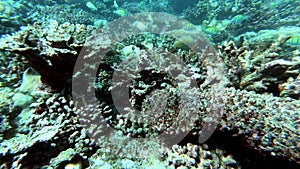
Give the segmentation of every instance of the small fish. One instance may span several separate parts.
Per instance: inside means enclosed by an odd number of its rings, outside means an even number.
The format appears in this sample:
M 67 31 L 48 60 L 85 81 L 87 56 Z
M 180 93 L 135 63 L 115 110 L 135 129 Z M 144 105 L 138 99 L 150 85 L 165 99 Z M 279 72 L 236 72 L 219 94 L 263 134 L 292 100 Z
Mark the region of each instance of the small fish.
M 300 35 L 296 36 L 293 36 L 289 37 L 287 41 L 285 43 L 290 46 L 300 46 Z
M 184 25 L 183 28 L 184 30 L 189 31 L 197 29 L 196 28 L 196 26 L 191 23 L 188 23 Z
M 247 20 L 247 16 L 240 14 L 237 15 L 232 18 L 232 22 L 235 23 L 240 23 L 244 21 L 246 18 Z
M 87 6 L 90 10 L 94 11 L 97 11 L 98 10 L 96 6 L 91 2 L 87 2 L 86 4 L 86 8 Z
M 219 29 L 217 27 L 213 26 L 209 27 L 208 27 L 204 30 L 206 33 L 214 35 L 219 33 Z
M 116 1 L 116 0 L 113 1 L 113 5 L 115 8 L 119 8 L 119 6 L 117 2 Z
M 113 12 L 118 15 L 120 16 L 124 16 L 128 13 L 124 10 L 126 9 L 120 8 L 117 9 L 113 11 Z

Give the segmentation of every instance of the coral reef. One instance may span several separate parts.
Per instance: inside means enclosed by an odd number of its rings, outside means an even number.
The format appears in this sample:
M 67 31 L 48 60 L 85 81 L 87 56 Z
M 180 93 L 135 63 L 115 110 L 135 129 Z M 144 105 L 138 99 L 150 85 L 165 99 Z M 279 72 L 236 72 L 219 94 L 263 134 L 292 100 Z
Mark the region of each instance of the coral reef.
M 51 5 L 42 5 L 34 6 L 35 10 L 30 12 L 27 18 L 31 23 L 38 22 L 46 22 L 49 20 L 54 19 L 60 24 L 67 22 L 74 24 L 78 24 L 93 25 L 95 21 L 99 20 L 100 19 L 109 18 L 108 16 L 112 13 L 106 6 L 105 4 L 99 1 L 96 2 L 97 9 L 99 9 L 97 12 L 89 10 L 85 5 L 84 3 L 80 1 L 82 3 L 76 2 L 78 3 L 55 3 Z
M 201 146 L 189 143 L 185 146 L 174 145 L 171 150 L 167 151 L 164 155 L 168 163 L 168 167 L 166 168 L 223 168 L 221 167 L 228 168 L 240 168 L 240 167 L 237 162 L 233 159 L 231 155 L 219 149 L 211 150 L 209 150 L 209 147 L 205 144 Z
M 24 110 L 14 109 L 14 118 L 1 113 L 2 135 L 1 162 L 3 167 L 23 168 L 33 166 L 50 166 L 54 168 L 70 166 L 95 167 L 110 167 L 125 166 L 132 168 L 142 165 L 147 166 L 157 165 L 172 168 L 176 167 L 207 168 L 212 167 L 239 168 L 238 162 L 228 153 L 218 149 L 208 149 L 203 145 L 193 145 L 189 143 L 182 146 L 174 145 L 172 150 L 167 150 L 162 155 L 162 159 L 157 158 L 151 159 L 137 159 L 132 156 L 120 158 L 105 151 L 111 145 L 104 142 L 100 149 L 87 135 L 89 131 L 85 131 L 80 124 L 76 114 L 83 112 L 93 112 L 92 115 L 96 117 L 103 112 L 108 112 L 107 105 L 103 103 L 108 101 L 105 93 L 107 89 L 103 87 L 107 82 L 104 78 L 112 78 L 108 76 L 109 70 L 102 69 L 99 73 L 100 81 L 95 85 L 104 93 L 99 93 L 99 99 L 102 103 L 103 108 L 86 110 L 76 109 L 68 96 L 64 97 L 56 94 L 50 94 L 44 91 L 41 98 L 41 93 L 35 94 L 31 92 L 35 86 L 28 90 L 24 90 L 21 83 L 17 91 L 25 97 L 17 96 L 28 101 L 16 105 L 16 95 L 13 91 L 8 89 L 3 96 L 7 100 L 2 109 L 10 107 L 30 107 Z M 238 47 L 232 41 L 219 47 L 220 53 L 228 68 L 229 85 L 240 89 L 229 87 L 224 94 L 225 102 L 225 111 L 222 117 L 218 130 L 227 133 L 244 141 L 247 146 L 263 154 L 293 161 L 299 161 L 298 141 L 300 136 L 297 130 L 299 122 L 299 101 L 288 97 L 275 97 L 271 94 L 259 94 L 252 91 L 246 91 L 241 89 L 256 90 L 253 88 L 247 88 L 242 85 L 244 76 L 248 76 L 247 71 L 253 62 L 246 59 L 255 59 L 255 57 L 246 57 L 245 53 L 251 53 L 255 56 L 260 57 L 252 44 L 257 42 L 250 38 Z M 47 70 L 42 70 L 34 66 L 38 62 L 50 60 L 51 66 L 51 74 L 61 73 L 52 60 L 56 58 L 62 63 L 68 62 L 75 59 L 86 37 L 93 31 L 81 25 L 64 24 L 59 25 L 53 20 L 48 27 L 39 25 L 29 26 L 12 36 L 5 36 L 1 44 L 3 49 L 22 54 L 28 59 L 30 65 L 38 71 L 42 77 L 48 77 Z M 113 57 L 130 55 L 130 53 L 145 50 L 149 44 L 154 42 L 163 44 L 166 49 L 176 53 L 190 63 L 196 63 L 193 54 L 189 54 L 187 49 L 177 44 L 175 39 L 165 37 L 157 38 L 152 35 L 140 35 L 131 39 L 124 40 L 123 45 L 119 44 L 112 49 L 116 52 L 109 52 L 111 60 L 107 60 L 109 64 L 118 59 Z M 136 84 L 144 80 L 144 86 L 133 86 L 132 92 L 137 94 L 131 95 L 137 97 L 151 89 L 145 77 L 135 78 Z M 201 93 L 202 103 L 209 103 L 210 91 L 208 87 Z M 39 78 L 39 75 L 35 75 L 29 70 L 24 72 L 22 83 L 26 83 L 26 79 Z M 267 51 L 274 50 L 274 45 L 265 43 L 265 47 L 260 47 L 259 53 L 263 55 Z M 208 78 L 205 69 L 200 69 L 197 77 Z M 194 127 L 200 130 L 203 118 L 199 118 Z M 129 129 L 127 125 L 129 121 L 125 121 L 117 129 Z M 52 78 L 66 81 L 70 76 L 56 76 Z M 199 117 L 204 117 L 208 110 L 204 108 L 199 113 Z M 288 80 L 281 85 L 284 89 L 288 82 L 298 84 L 292 80 Z M 21 123 L 20 127 L 13 126 L 17 119 Z M 263 63 L 270 65 L 275 61 L 271 59 Z M 36 55 L 27 55 L 28 51 L 35 51 Z M 158 77 L 160 72 L 149 72 Z M 141 106 L 136 98 L 136 107 Z M 131 132 L 138 131 L 138 128 L 132 128 Z M 47 157 L 39 154 L 47 152 Z M 57 84 L 52 85 L 47 83 L 55 89 Z M 138 42 L 146 37 L 146 41 Z M 171 83 L 171 79 L 163 83 Z M 199 85 L 204 81 L 199 79 Z M 279 68 L 275 66 L 276 70 L 281 69 L 279 64 Z M 153 126 L 160 126 L 159 122 Z M 198 135 L 198 131 L 191 134 Z M 46 35 L 40 32 L 51 33 Z M 261 68 L 266 66 L 256 65 Z M 120 124 L 120 119 L 115 123 Z M 101 127 L 96 129 L 101 132 Z M 162 117 L 167 115 L 161 113 Z M 27 97 L 34 97 L 34 100 Z M 127 47 L 131 45 L 131 50 Z M 236 72 L 240 69 L 241 73 Z M 123 155 L 126 156 L 126 150 Z
M 0 32 L 11 34 L 2 35 L 0 41 L 0 88 L 0 168 L 123 168 L 171 168 L 286 168 L 293 169 L 299 168 L 300 154 L 299 144 L 300 90 L 300 56 L 299 1 L 248 1 L 211 0 L 201 1 L 191 1 L 183 5 L 177 5 L 184 0 L 169 1 L 145 0 L 137 2 L 133 0 L 82 0 L 10 1 L 2 0 L 0 4 Z M 166 23 L 169 18 L 160 18 L 158 26 L 151 24 L 152 16 L 147 16 L 147 22 L 138 21 L 125 23 L 113 31 L 120 33 L 127 23 L 140 32 L 150 29 L 160 29 L 160 25 L 175 26 L 179 30 L 171 30 L 167 35 L 142 33 L 124 39 L 113 45 L 113 36 L 101 36 L 93 48 L 103 50 L 112 45 L 99 63 L 89 64 L 83 64 L 80 71 L 73 74 L 74 65 L 81 50 L 92 42 L 86 41 L 100 28 L 113 19 L 136 12 L 144 12 L 150 10 L 182 13 L 182 16 L 200 25 L 193 25 L 187 22 Z M 88 103 L 81 93 L 71 93 L 71 78 L 93 79 L 93 85 L 87 87 L 80 83 L 79 87 L 95 93 L 97 106 L 89 104 L 83 107 L 76 105 L 76 96 Z M 188 132 L 184 138 L 171 146 L 160 147 L 160 140 L 155 137 L 163 132 L 172 133 Z M 205 42 L 201 29 L 215 42 L 217 51 L 205 47 L 206 43 L 197 44 L 202 50 L 197 51 L 189 47 L 200 34 Z M 198 139 L 202 137 L 206 122 L 216 125 L 216 131 L 207 142 L 201 143 Z M 123 107 L 114 103 L 122 101 L 124 92 L 129 92 L 128 100 L 132 107 Z M 190 75 L 194 81 L 196 88 L 184 88 L 192 82 L 186 80 Z M 107 138 L 105 125 L 116 131 Z M 83 61 L 97 59 L 92 57 L 102 52 L 84 56 Z M 176 59 L 180 60 L 190 68 L 189 72 L 181 65 L 177 64 Z M 112 91 L 126 86 L 125 90 L 120 90 L 116 98 Z M 97 72 L 95 76 L 85 73 L 84 70 L 92 70 Z M 120 73 L 118 82 L 113 81 L 115 73 Z M 193 122 L 186 125 L 184 121 L 193 117 Z M 126 138 L 145 139 L 144 143 Z M 209 59 L 215 51 L 217 55 L 215 59 Z M 158 63 L 167 63 L 162 70 Z M 143 71 L 136 69 L 137 65 L 144 67 Z M 221 85 L 222 90 L 217 90 L 216 84 Z M 130 77 L 130 82 L 126 81 L 125 75 Z M 138 114 L 134 114 L 134 109 L 139 110 Z M 149 51 L 154 57 L 148 57 Z
M 95 29 L 94 27 L 77 24 L 66 23 L 59 25 L 57 21 L 52 20 L 47 23 L 36 23 L 32 26 L 22 27 L 20 31 L 16 32 L 12 35 L 7 35 L 1 38 L 1 49 L 20 54 L 26 58 L 29 62 L 30 66 L 34 68 L 41 76 L 42 82 L 51 86 L 53 90 L 60 90 L 65 87 L 67 80 L 71 77 L 73 68 L 78 54 L 85 42 L 86 37 L 90 36 Z M 61 79 L 58 82 L 57 79 Z
M 42 22 L 46 22 L 52 19 L 56 20 L 60 24 L 67 22 L 74 24 L 96 25 L 97 21 L 101 20 L 110 21 L 118 18 L 122 16 L 129 15 L 135 13 L 151 11 L 172 11 L 172 7 L 170 6 L 168 1 L 156 1 L 158 0 L 135 2 L 137 1 L 125 1 L 121 0 L 113 1 L 82 0 L 64 0 L 54 1 L 50 0 L 46 1 L 39 1 L 31 0 L 28 6 L 34 9 L 29 11 L 26 16 L 21 16 L 26 19 L 27 23 Z M 101 28 L 103 24 L 97 26 Z M 87 6 L 91 6 L 90 8 Z
M 0 24 L 1 22 L 0 29 L 0 33 L 10 33 L 19 29 L 20 26 L 25 25 L 26 25 L 28 20 L 25 19 L 27 15 L 27 11 L 28 13 L 30 10 L 30 9 L 26 2 L 21 1 L 7 0 L 2 0 L 0 3 Z
M 238 88 L 255 91 L 258 93 L 264 93 L 266 92 L 271 93 L 275 96 L 288 96 L 297 99 L 299 99 L 298 85 L 296 80 L 300 73 L 299 70 L 299 55 L 292 52 L 297 50 L 299 46 L 294 46 L 287 43 L 287 39 L 291 37 L 296 36 L 300 33 L 299 27 L 283 27 L 278 30 L 263 30 L 256 33 L 248 34 L 250 33 L 243 34 L 238 37 L 236 41 L 236 46 L 234 42 L 225 42 L 223 45 L 219 46 L 220 50 L 220 54 L 224 59 L 229 69 L 229 73 L 232 85 Z
M 249 145 L 263 153 L 271 154 L 273 156 L 287 158 L 294 161 L 298 161 L 299 159 L 299 136 L 298 128 L 299 122 L 299 108 L 300 103 L 299 100 L 294 100 L 290 98 L 285 98 L 273 97 L 272 95 L 262 94 L 257 94 L 253 92 L 242 91 L 229 88 L 226 96 L 228 99 L 226 106 L 227 111 L 221 122 L 221 130 L 230 131 L 233 136 L 241 136 L 247 141 Z
M 87 165 L 84 161 L 94 150 L 95 146 L 88 138 L 81 127 L 79 126 L 79 122 L 74 114 L 72 102 L 68 101 L 63 97 L 56 95 L 50 95 L 50 93 L 46 99 L 40 99 L 30 104 L 29 108 L 25 109 L 18 115 L 18 119 L 21 123 L 14 135 L 4 139 L 1 142 L 1 152 L 2 156 L 0 159 L 2 167 L 11 168 L 19 168 L 48 165 L 54 168 L 64 167 L 69 163 L 76 159 L 81 158 L 83 167 Z M 46 151 L 48 155 L 41 155 L 45 153 Z
M 282 26 L 299 26 L 299 22 L 294 18 L 298 18 L 299 8 L 300 3 L 297 1 L 280 1 L 282 0 L 264 2 L 259 0 L 252 1 L 248 0 L 244 0 L 240 1 L 237 0 L 233 1 L 219 1 L 209 0 L 205 1 L 200 1 L 195 5 L 188 7 L 182 14 L 186 19 L 195 24 L 201 25 L 203 30 L 210 28 L 214 28 L 214 32 L 206 32 L 212 36 L 212 41 L 217 42 L 221 42 L 229 38 L 229 39 L 236 36 L 248 31 L 258 31 L 264 29 L 268 29 L 271 24 L 273 29 L 279 28 Z
M 0 83 L 0 87 L 9 87 L 7 86 L 14 87 L 19 87 L 19 86 L 21 83 L 21 79 L 23 71 L 28 67 L 29 67 L 28 63 L 23 56 L 11 53 L 5 52 L 0 52 L 0 62 L 1 68 L 0 66 L 0 71 L 3 72 L 0 76 L 1 78 Z

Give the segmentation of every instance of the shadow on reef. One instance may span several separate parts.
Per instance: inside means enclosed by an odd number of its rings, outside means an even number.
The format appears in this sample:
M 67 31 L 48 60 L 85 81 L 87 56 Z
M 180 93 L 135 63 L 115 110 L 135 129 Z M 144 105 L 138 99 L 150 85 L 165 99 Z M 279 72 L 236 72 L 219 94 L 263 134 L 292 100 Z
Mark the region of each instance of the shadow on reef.
M 204 143 L 208 145 L 209 149 L 213 149 L 218 148 L 225 150 L 228 154 L 232 154 L 235 159 L 239 161 L 239 165 L 243 166 L 243 169 L 283 169 L 281 168 L 290 169 L 299 169 L 300 165 L 291 162 L 286 159 L 277 158 L 273 156 L 255 151 L 249 147 L 247 147 L 248 143 L 243 138 L 243 136 L 233 137 L 229 133 L 225 133 L 221 131 L 215 131 L 211 137 Z M 185 145 L 188 143 L 199 144 L 197 141 L 199 136 L 195 135 L 189 135 L 183 139 L 178 145 Z

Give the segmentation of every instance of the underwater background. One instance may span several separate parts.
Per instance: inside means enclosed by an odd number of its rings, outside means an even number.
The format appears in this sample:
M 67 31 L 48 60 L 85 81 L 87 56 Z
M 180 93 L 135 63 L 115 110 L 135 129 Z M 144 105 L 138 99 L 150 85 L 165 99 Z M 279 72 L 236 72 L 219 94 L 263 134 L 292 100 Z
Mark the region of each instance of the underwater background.
M 254 169 L 300 169 L 300 41 L 300 1 L 294 0 L 137 0 L 0 0 L 0 7 L 0 77 L 0 169 L 17 168 L 23 169 L 44 168 L 79 169 L 83 168 L 98 169 L 186 168 L 229 169 L 239 168 Z M 84 47 L 88 45 L 87 41 L 112 21 L 135 14 L 149 12 L 166 13 L 188 21 L 175 24 L 179 29 L 169 33 L 183 38 L 179 39 L 146 32 L 132 36 L 113 45 L 98 68 L 91 64 L 83 65 L 82 70 L 96 70 L 94 89 L 99 106 L 78 107 L 73 99 L 81 94 L 75 96 L 71 91 L 75 87 L 71 80 L 77 77 L 89 76 L 82 71 L 74 72 L 75 63 Z M 192 75 L 200 89 L 186 93 L 191 101 L 186 108 L 178 106 L 174 81 L 170 76 L 161 72 L 150 65 L 145 71 L 138 72 L 129 85 L 130 101 L 135 108 L 141 111 L 161 102 L 167 101 L 169 106 L 167 112 L 160 112 L 158 105 L 157 112 L 150 112 L 157 118 L 149 126 L 120 117 L 111 97 L 113 72 L 116 64 L 136 55 L 144 56 L 145 52 L 154 48 L 164 56 L 170 53 L 175 54 L 192 69 Z M 182 140 L 160 152 L 155 139 L 145 142 L 157 155 L 137 156 L 141 151 L 138 143 L 119 140 L 120 135 L 108 139 L 100 136 L 98 140 L 92 139 L 104 130 L 99 125 L 83 126 L 87 122 L 101 122 L 97 117 L 103 116 L 108 124 L 122 135 L 138 138 L 153 138 L 173 122 L 180 108 L 187 118 L 194 109 L 198 112 L 191 130 Z M 209 117 L 210 107 L 218 101 L 212 93 L 213 87 L 211 83 L 204 85 L 210 75 L 206 65 L 222 66 L 222 72 L 217 72 L 213 75 L 222 75 L 222 79 L 216 79 L 224 88 L 221 93 L 220 116 L 217 126 L 211 137 L 202 144 L 197 141 L 203 125 Z M 192 42 L 195 35 L 201 35 L 213 47 L 217 60 L 199 62 L 199 58 L 211 56 L 203 50 L 194 52 L 185 42 Z M 147 30 L 155 25 L 136 18 L 135 22 L 127 22 L 141 30 Z M 160 97 L 148 94 L 156 88 L 168 89 L 165 95 Z M 161 14 L 160 23 L 175 25 Z M 101 45 L 109 44 L 110 39 L 100 37 L 99 41 Z M 199 93 L 200 97 L 195 107 L 192 103 L 195 93 Z M 149 13 L 148 20 L 153 20 Z

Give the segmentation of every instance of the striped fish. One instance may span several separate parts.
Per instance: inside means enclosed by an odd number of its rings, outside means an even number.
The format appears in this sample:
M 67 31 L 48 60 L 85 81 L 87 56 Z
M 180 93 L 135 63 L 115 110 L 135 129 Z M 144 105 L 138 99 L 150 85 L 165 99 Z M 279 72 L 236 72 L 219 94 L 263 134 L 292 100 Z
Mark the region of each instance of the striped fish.
M 208 27 L 204 30 L 206 33 L 214 35 L 219 33 L 220 32 L 218 28 L 214 26 L 210 26 L 212 27 Z
M 292 46 L 300 46 L 300 35 L 296 36 L 291 36 L 286 42 L 287 45 Z

